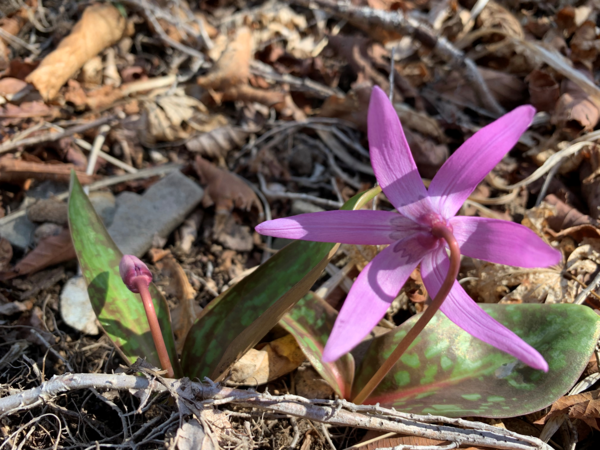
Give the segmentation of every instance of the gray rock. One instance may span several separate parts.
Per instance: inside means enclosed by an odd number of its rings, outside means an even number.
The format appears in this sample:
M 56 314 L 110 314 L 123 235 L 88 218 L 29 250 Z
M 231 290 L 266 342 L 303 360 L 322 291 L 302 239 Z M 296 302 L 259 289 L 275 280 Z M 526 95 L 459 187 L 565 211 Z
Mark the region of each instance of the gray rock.
M 36 224 L 33 223 L 24 215 L 12 220 L 10 220 L 0 225 L 0 237 L 7 239 L 11 243 L 13 247 L 17 248 L 23 251 L 29 247 L 32 241 L 34 232 L 36 228 Z
M 311 203 L 301 200 L 293 200 L 291 208 L 291 215 L 296 215 L 300 214 L 317 212 L 324 211 L 324 209 Z
M 108 230 L 112 238 L 123 253 L 141 256 L 151 248 L 153 237 L 156 235 L 165 238 L 179 225 L 184 221 L 187 216 L 200 202 L 204 193 L 203 189 L 194 182 L 186 177 L 180 171 L 175 171 L 150 187 L 142 196 L 126 191 L 117 197 L 117 208 L 112 224 Z
M 112 224 L 116 209 L 116 201 L 114 195 L 109 191 L 97 191 L 89 194 L 89 198 L 95 210 L 102 219 L 105 226 L 108 227 Z

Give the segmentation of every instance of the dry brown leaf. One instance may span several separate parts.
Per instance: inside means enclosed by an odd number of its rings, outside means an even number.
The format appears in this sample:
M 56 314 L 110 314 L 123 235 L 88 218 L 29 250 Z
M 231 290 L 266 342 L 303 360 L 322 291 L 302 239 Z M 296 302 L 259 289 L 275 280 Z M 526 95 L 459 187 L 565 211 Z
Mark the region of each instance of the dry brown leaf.
M 600 430 L 598 419 L 600 419 L 600 390 L 593 391 L 575 395 L 571 395 L 562 397 L 552 404 L 551 408 L 549 413 L 541 419 L 535 422 L 537 424 L 544 424 L 552 417 L 560 415 L 566 415 L 573 419 L 580 419 L 596 430 Z
M 526 84 L 518 77 L 512 74 L 481 67 L 476 67 L 483 78 L 493 97 L 505 108 L 511 109 L 523 103 L 527 90 Z M 482 107 L 484 106 L 479 99 L 472 87 L 471 81 L 466 79 L 459 71 L 453 71 L 441 81 L 433 84 L 433 88 L 447 97 L 455 100 L 461 105 L 466 103 Z
M 0 238 L 0 271 L 4 271 L 9 265 L 13 255 L 13 250 L 11 245 L 9 241 L 4 238 Z
M 45 180 L 51 180 L 65 183 L 69 183 L 71 170 L 75 169 L 79 181 L 83 184 L 90 184 L 99 177 L 97 176 L 89 176 L 82 172 L 78 171 L 76 167 L 71 164 L 48 164 L 24 161 L 14 158 L 11 154 L 0 158 L 0 182 L 13 183 L 19 184 L 28 179 Z
M 147 124 L 147 134 L 145 138 L 146 142 L 161 141 L 170 141 L 187 138 L 194 131 L 188 123 L 196 114 L 207 113 L 206 107 L 199 101 L 193 97 L 185 95 L 183 89 L 177 89 L 174 93 L 167 95 L 161 95 L 151 100 L 143 102 L 144 114 Z
M 260 349 L 251 349 L 239 360 L 234 365 L 231 370 L 229 381 L 234 384 L 239 385 L 261 385 L 278 378 L 294 370 L 304 362 L 306 358 L 293 336 L 287 335 L 269 343 Z
M 213 158 L 222 158 L 226 156 L 229 151 L 235 148 L 241 147 L 245 142 L 250 133 L 241 128 L 228 125 L 226 126 L 217 128 L 211 131 L 203 133 L 190 139 L 186 144 L 186 148 L 190 151 L 200 153 L 201 155 Z
M 552 123 L 565 130 L 571 132 L 572 135 L 577 136 L 582 132 L 589 132 L 595 127 L 600 118 L 600 105 L 597 104 L 593 97 L 588 94 L 580 87 L 568 78 L 562 81 L 561 89 L 562 93 L 556 106 L 555 112 L 552 117 Z M 585 69 L 579 69 L 577 70 L 589 79 L 593 80 L 591 73 Z
M 588 216 L 583 214 L 576 209 L 568 205 L 552 194 L 550 194 L 544 198 L 544 202 L 554 207 L 553 215 L 546 218 L 546 220 L 548 225 L 555 231 L 565 230 L 572 227 L 583 225 L 597 224 L 597 221 Z
M 355 84 L 351 90 L 344 96 L 333 95 L 326 99 L 321 108 L 319 115 L 323 117 L 329 117 L 338 118 L 353 123 L 361 131 L 366 132 L 367 120 L 367 113 L 372 87 L 370 83 Z
M 197 78 L 197 83 L 201 86 L 207 89 L 224 90 L 238 85 L 247 83 L 250 72 L 250 60 L 252 56 L 252 35 L 250 31 L 247 27 L 242 27 L 237 32 L 235 37 L 229 44 L 219 59 L 215 64 L 209 74 Z
M 36 272 L 50 266 L 76 258 L 76 254 L 71 239 L 69 229 L 64 229 L 61 234 L 49 237 L 39 242 L 35 249 L 30 252 L 20 261 L 15 266 L 12 270 L 0 272 L 0 279 L 5 280 L 11 279 L 15 277 Z
M 19 105 L 16 105 L 9 103 L 2 107 L 0 107 L 0 124 L 7 126 L 10 125 L 16 125 L 29 118 L 43 117 L 49 120 L 59 115 L 59 110 L 40 101 L 33 101 L 31 102 L 24 102 Z
M 551 74 L 541 70 L 534 70 L 525 79 L 528 83 L 531 104 L 539 111 L 553 111 L 560 96 L 560 91 L 559 86 Z
M 57 49 L 44 58 L 40 65 L 25 79 L 34 85 L 46 101 L 53 99 L 68 79 L 72 76 L 90 59 L 106 48 L 114 44 L 120 40 L 125 30 L 126 20 L 116 7 L 109 3 L 95 4 L 87 7 L 69 35 L 61 41 Z
M 11 35 L 16 36 L 19 32 L 21 28 L 26 22 L 16 15 L 12 17 L 2 17 L 0 20 L 0 28 L 5 32 Z M 0 71 L 4 70 L 8 68 L 10 63 L 10 48 L 8 44 L 4 38 L 0 37 Z
M 209 207 L 214 204 L 217 212 L 230 212 L 234 207 L 248 211 L 254 206 L 259 212 L 259 215 L 263 213 L 262 205 L 254 192 L 244 181 L 234 174 L 216 167 L 198 155 L 195 161 L 195 168 L 202 184 L 206 186 L 202 203 L 204 207 Z
M 494 29 L 499 29 L 506 35 L 524 39 L 524 32 L 520 22 L 516 16 L 511 12 L 499 4 L 493 1 L 489 1 L 485 7 L 478 16 L 477 21 L 479 28 Z
M 8 77 L 0 79 L 0 96 L 5 97 L 13 95 L 26 88 L 29 85 L 24 81 L 16 78 Z
M 85 92 L 77 80 L 68 80 L 67 84 L 68 87 L 64 94 L 65 100 L 76 106 L 76 110 L 85 110 L 86 108 L 93 111 L 95 110 L 104 109 L 113 104 L 114 102 L 123 98 L 124 94 L 122 90 L 109 85 L 107 85 Z
M 600 41 L 597 40 L 595 23 L 591 21 L 585 21 L 576 31 L 570 43 L 571 54 L 570 57 L 575 62 L 583 63 L 590 71 L 593 67 L 593 64 L 597 57 Z

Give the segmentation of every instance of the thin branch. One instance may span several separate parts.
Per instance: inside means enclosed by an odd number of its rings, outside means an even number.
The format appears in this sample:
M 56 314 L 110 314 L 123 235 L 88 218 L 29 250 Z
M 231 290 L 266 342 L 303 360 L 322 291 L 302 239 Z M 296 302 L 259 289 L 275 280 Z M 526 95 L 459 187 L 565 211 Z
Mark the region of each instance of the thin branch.
M 25 147 L 47 142 L 54 142 L 66 137 L 92 129 L 114 121 L 122 119 L 123 117 L 119 115 L 109 115 L 90 122 L 75 126 L 58 133 L 49 133 L 42 135 L 16 141 L 10 141 L 0 145 L 0 153 L 4 153 L 18 148 L 22 146 Z
M 507 430 L 482 423 L 439 416 L 408 414 L 374 405 L 359 406 L 343 400 L 311 400 L 295 395 L 272 396 L 271 394 L 223 387 L 214 383 L 202 384 L 185 380 L 159 379 L 160 383 L 153 383 L 145 377 L 122 374 L 67 374 L 55 377 L 36 388 L 27 390 L 0 399 L 0 412 L 3 416 L 30 408 L 42 402 L 47 402 L 56 396 L 69 391 L 92 388 L 101 389 L 127 390 L 134 389 L 140 390 L 149 389 L 155 392 L 169 392 L 183 402 L 192 410 L 200 410 L 206 406 L 229 403 L 252 408 L 256 408 L 336 426 L 347 426 L 424 437 L 453 443 L 509 450 L 552 450 L 548 445 L 536 438 L 522 435 Z

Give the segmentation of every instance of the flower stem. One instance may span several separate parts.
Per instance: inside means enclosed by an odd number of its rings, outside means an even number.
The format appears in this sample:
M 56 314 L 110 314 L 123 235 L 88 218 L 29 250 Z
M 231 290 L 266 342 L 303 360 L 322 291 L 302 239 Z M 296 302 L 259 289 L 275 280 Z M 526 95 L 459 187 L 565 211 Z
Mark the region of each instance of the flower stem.
M 155 345 L 161 366 L 162 369 L 167 371 L 167 377 L 172 378 L 174 377 L 174 372 L 160 327 L 157 317 L 152 299 L 146 282 L 140 277 L 138 277 L 132 281 L 140 294 L 147 317 L 150 329 Z
M 432 228 L 432 234 L 438 238 L 442 238 L 447 242 L 450 249 L 450 266 L 445 279 L 437 294 L 430 305 L 423 313 L 417 322 L 408 332 L 389 357 L 383 363 L 375 374 L 366 384 L 353 400 L 355 404 L 362 404 L 371 394 L 384 378 L 390 371 L 420 333 L 430 321 L 438 310 L 449 293 L 457 277 L 460 266 L 460 249 L 456 240 L 450 229 L 444 225 L 437 225 Z

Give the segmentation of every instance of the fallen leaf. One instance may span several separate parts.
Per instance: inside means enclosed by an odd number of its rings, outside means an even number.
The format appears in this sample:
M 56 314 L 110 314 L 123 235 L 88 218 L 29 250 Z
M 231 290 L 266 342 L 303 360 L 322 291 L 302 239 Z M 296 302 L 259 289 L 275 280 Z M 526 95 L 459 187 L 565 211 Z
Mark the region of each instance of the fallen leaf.
M 240 252 L 250 251 L 254 246 L 254 242 L 250 228 L 247 226 L 239 224 L 230 213 L 220 212 L 215 213 L 215 223 L 213 229 L 213 236 L 219 243 L 223 244 L 226 248 Z
M 562 94 L 559 99 L 554 113 L 551 119 L 553 124 L 566 130 L 570 131 L 573 136 L 577 136 L 583 132 L 589 132 L 595 127 L 600 118 L 600 105 L 597 104 L 593 97 L 588 94 L 580 87 L 575 83 L 569 79 L 565 79 L 562 83 L 561 88 Z M 580 69 L 577 70 L 588 78 L 593 80 L 591 73 L 586 69 Z
M 329 385 L 316 371 L 311 365 L 301 365 L 294 374 L 294 382 L 296 391 L 296 395 L 298 395 L 308 399 L 322 399 L 331 398 L 335 392 Z
M 59 182 L 68 183 L 70 178 L 70 173 L 72 169 L 78 169 L 71 164 L 48 164 L 33 162 L 29 162 L 14 158 L 11 154 L 0 158 L 0 182 L 13 183 L 19 184 L 28 179 L 43 180 L 51 180 Z M 77 177 L 82 184 L 89 184 L 100 177 L 87 175 L 83 172 L 76 170 Z
M 142 102 L 147 122 L 147 133 L 146 142 L 161 141 L 170 141 L 187 138 L 193 130 L 187 123 L 196 113 L 207 113 L 205 106 L 195 98 L 185 95 L 183 89 L 178 89 L 174 93 L 167 95 L 160 95 L 151 100 Z
M 5 280 L 11 279 L 15 277 L 36 272 L 50 266 L 74 259 L 76 256 L 72 243 L 70 233 L 68 229 L 64 229 L 62 233 L 58 235 L 49 237 L 41 241 L 36 248 L 26 255 L 22 260 L 18 262 L 12 270 L 0 272 L 0 279 Z
M 580 225 L 598 225 L 597 221 L 579 211 L 563 202 L 552 193 L 544 198 L 545 203 L 554 207 L 553 215 L 546 218 L 548 225 L 555 231 L 559 231 Z
M 231 370 L 230 375 L 229 382 L 238 385 L 250 385 L 252 386 L 261 385 L 278 378 L 292 371 L 298 367 L 305 361 L 306 357 L 296 342 L 295 338 L 291 335 L 287 335 L 267 344 L 260 349 L 251 349 L 239 360 L 234 365 Z
M 197 84 L 207 89 L 220 90 L 224 90 L 228 88 L 247 83 L 250 73 L 250 60 L 252 56 L 252 36 L 250 30 L 246 27 L 241 27 L 237 32 L 234 38 L 227 47 L 213 67 L 209 74 L 197 78 Z
M 552 75 L 544 71 L 535 69 L 525 79 L 528 84 L 531 104 L 539 111 L 553 111 L 560 96 L 560 89 L 558 84 L 555 80 Z
M 263 215 L 263 210 L 262 205 L 255 193 L 245 182 L 236 175 L 232 173 L 218 168 L 198 155 L 195 160 L 195 169 L 199 177 L 202 184 L 206 186 L 202 203 L 205 208 L 214 205 L 217 212 L 229 212 L 235 207 L 247 211 L 254 207 L 258 210 L 259 214 Z
M 47 102 L 57 96 L 59 90 L 71 76 L 75 74 L 85 63 L 106 48 L 114 44 L 120 40 L 125 30 L 126 20 L 116 7 L 108 3 L 90 5 L 85 9 L 81 18 L 75 25 L 69 35 L 61 41 L 57 48 L 43 59 L 40 65 L 25 79 L 34 85 Z
M 600 430 L 598 420 L 600 417 L 600 389 L 575 395 L 563 396 L 553 404 L 548 414 L 534 423 L 539 424 L 545 424 L 550 418 L 561 415 L 566 415 L 570 418 L 575 419 L 580 419 L 594 429 Z
M 217 128 L 209 132 L 206 132 L 192 138 L 186 143 L 186 147 L 189 151 L 199 153 L 203 156 L 207 156 L 213 158 L 223 158 L 231 150 L 243 146 L 250 133 L 241 128 L 228 125 L 226 126 Z

